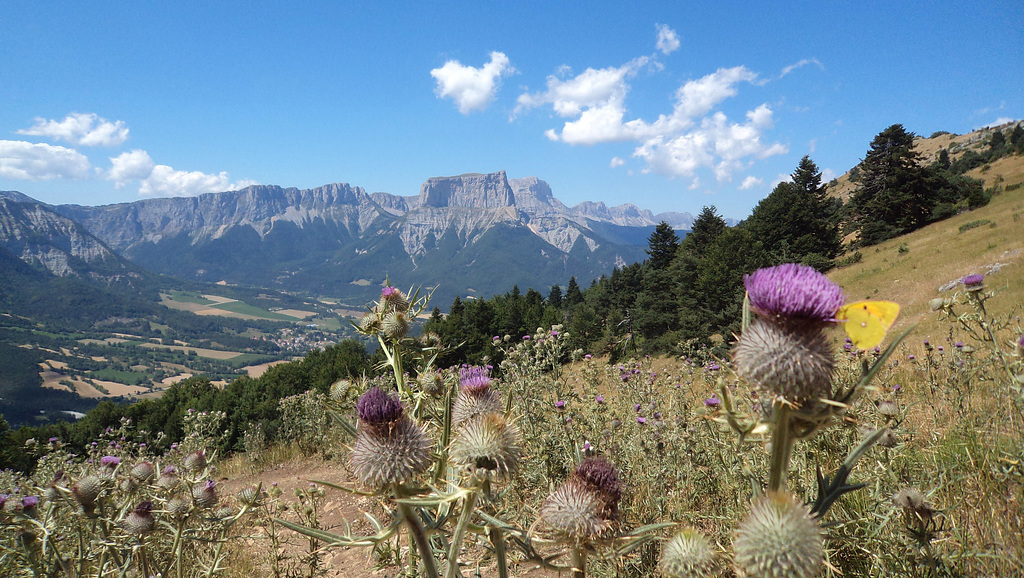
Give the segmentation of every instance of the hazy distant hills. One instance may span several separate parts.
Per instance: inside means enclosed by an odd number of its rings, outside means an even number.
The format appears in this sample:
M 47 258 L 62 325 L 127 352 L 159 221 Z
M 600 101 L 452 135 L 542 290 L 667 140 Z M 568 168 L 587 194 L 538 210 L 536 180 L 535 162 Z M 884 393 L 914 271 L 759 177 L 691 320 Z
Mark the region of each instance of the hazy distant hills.
M 145 269 L 188 279 L 276 288 L 344 298 L 359 302 L 373 296 L 386 277 L 402 288 L 413 284 L 438 285 L 437 304 L 444 306 L 455 294 L 485 296 L 506 291 L 515 284 L 543 289 L 566 282 L 573 274 L 583 283 L 610 272 L 614 266 L 644 260 L 648 234 L 663 218 L 680 231 L 688 229 L 694 218 L 687 213 L 653 214 L 629 204 L 614 207 L 588 202 L 568 208 L 554 197 L 548 184 L 536 178 L 508 179 L 504 172 L 428 178 L 415 198 L 382 193 L 371 193 L 347 184 L 333 184 L 306 190 L 256 185 L 242 190 L 183 198 L 163 198 L 96 207 L 62 205 L 51 209 L 81 225 L 117 253 Z

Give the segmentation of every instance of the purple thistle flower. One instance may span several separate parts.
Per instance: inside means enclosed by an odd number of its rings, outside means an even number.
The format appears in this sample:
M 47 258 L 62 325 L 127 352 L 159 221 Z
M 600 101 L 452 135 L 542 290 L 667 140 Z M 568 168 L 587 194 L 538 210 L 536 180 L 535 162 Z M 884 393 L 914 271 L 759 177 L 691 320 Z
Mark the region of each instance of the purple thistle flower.
M 403 414 L 403 409 L 398 399 L 386 393 L 378 387 L 373 387 L 361 396 L 357 403 L 357 409 L 360 419 L 367 424 L 375 426 L 397 421 Z
M 896 393 L 900 391 L 901 387 L 901 385 L 899 384 L 895 384 L 892 389 L 893 392 Z
M 634 410 L 637 412 L 639 412 L 642 406 L 640 406 L 642 405 L 638 403 L 634 405 Z
M 834 319 L 835 313 L 846 300 L 841 288 L 811 266 L 790 263 L 773 267 L 759 269 L 744 277 L 744 282 L 752 307 L 760 311 L 780 316 L 824 322 Z
M 55 437 L 51 437 L 50 439 L 49 437 L 49 442 L 52 443 L 53 443 L 57 442 L 59 438 Z
M 479 366 L 474 366 L 470 367 L 464 367 L 460 369 L 460 387 L 469 393 L 478 395 L 485 393 L 489 390 L 491 380 L 487 373 L 487 369 Z
M 927 339 L 923 341 L 923 345 L 927 347 L 930 345 L 929 339 L 928 341 Z
M 908 356 L 908 360 L 912 361 L 916 359 L 915 355 L 913 354 L 909 354 Z
M 717 371 L 721 369 L 721 367 L 718 363 L 712 362 L 708 364 L 707 369 L 710 371 Z
M 969 288 L 979 286 L 983 284 L 984 280 L 984 276 L 981 274 L 972 274 L 964 277 L 961 281 L 963 284 Z
M 24 510 L 29 510 L 34 508 L 38 505 L 39 501 L 39 497 L 34 495 L 30 496 L 26 496 L 22 498 L 22 506 Z
M 586 359 L 592 359 L 592 355 L 591 354 L 587 354 L 583 357 Z
M 595 398 L 596 403 L 601 404 L 603 404 L 605 400 L 604 399 L 603 395 L 598 394 Z
M 384 286 L 381 291 L 381 297 L 386 299 L 386 298 L 390 297 L 395 294 L 398 290 L 396 288 L 389 286 Z
M 637 423 L 644 424 L 647 422 L 646 418 L 642 416 L 638 416 L 636 419 Z
M 494 337 L 493 335 L 492 341 L 497 342 L 501 340 L 500 336 L 495 335 Z
M 563 400 L 559 400 L 555 402 L 555 407 L 559 409 L 564 409 L 567 403 Z
M 560 333 L 556 330 L 551 330 L 550 334 L 551 334 L 552 337 L 557 337 L 559 334 Z
M 115 456 L 106 455 L 101 458 L 101 465 L 108 467 L 112 467 L 116 466 L 120 463 L 120 459 Z
M 944 347 L 940 345 L 936 347 L 939 352 L 943 352 L 944 351 Z
M 531 338 L 531 336 L 529 335 L 524 335 L 522 339 L 525 341 L 529 341 Z
M 958 341 L 954 343 L 954 347 L 958 348 L 963 348 L 964 344 L 962 342 Z
M 721 404 L 721 400 L 716 396 L 712 396 L 704 400 L 704 405 L 709 408 L 717 409 Z

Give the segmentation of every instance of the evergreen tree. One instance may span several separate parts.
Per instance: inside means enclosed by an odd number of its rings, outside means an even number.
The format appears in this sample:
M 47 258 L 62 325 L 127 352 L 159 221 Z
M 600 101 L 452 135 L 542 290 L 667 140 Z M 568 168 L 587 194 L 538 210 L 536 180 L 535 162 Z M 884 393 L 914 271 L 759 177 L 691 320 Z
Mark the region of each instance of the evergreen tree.
M 575 277 L 576 276 L 572 276 L 568 283 L 565 296 L 565 301 L 567 306 L 572 307 L 582 302 L 583 302 L 583 295 Z
M 684 249 L 694 255 L 699 257 L 705 253 L 708 247 L 714 243 L 727 227 L 724 218 L 718 214 L 715 205 L 704 206 L 692 226 L 691 230 L 684 240 Z
M 777 263 L 799 261 L 825 270 L 831 266 L 831 262 L 840 252 L 842 239 L 839 230 L 836 205 L 826 194 L 825 188 L 821 183 L 821 173 L 809 156 L 804 156 L 792 177 L 792 182 L 782 182 L 764 199 L 757 205 L 743 226 L 773 254 L 773 261 Z
M 559 285 L 552 286 L 548 296 L 547 301 L 548 305 L 557 309 L 561 309 L 563 305 L 563 298 L 561 289 Z
M 928 192 L 926 172 L 919 164 L 920 157 L 914 149 L 914 135 L 899 124 L 894 124 L 877 135 L 872 141 L 868 153 L 860 164 L 859 187 L 852 195 L 850 203 L 855 226 L 860 235 L 859 242 L 863 245 L 871 245 L 920 228 L 928 222 L 934 206 L 934 200 Z
M 656 227 L 655 231 L 648 237 L 649 248 L 644 251 L 650 256 L 649 262 L 651 267 L 657 270 L 662 270 L 668 267 L 674 257 L 679 245 L 679 239 L 674 230 L 666 221 L 661 221 Z

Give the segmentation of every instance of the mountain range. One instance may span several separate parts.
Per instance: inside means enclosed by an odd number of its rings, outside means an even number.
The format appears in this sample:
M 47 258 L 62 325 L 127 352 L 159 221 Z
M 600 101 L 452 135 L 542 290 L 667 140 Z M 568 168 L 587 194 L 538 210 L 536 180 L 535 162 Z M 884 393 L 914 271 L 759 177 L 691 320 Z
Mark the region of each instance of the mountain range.
M 371 193 L 350 184 L 332 184 L 306 190 L 258 185 L 235 191 L 174 198 L 158 198 L 105 206 L 45 205 L 17 192 L 0 192 L 0 246 L 22 260 L 58 276 L 74 275 L 99 278 L 108 284 L 138 268 L 190 280 L 255 286 L 335 297 L 358 306 L 374 296 L 386 279 L 403 288 L 415 284 L 436 288 L 435 303 L 443 305 L 456 295 L 486 297 L 518 284 L 543 290 L 575 276 L 584 284 L 618 266 L 646 259 L 647 238 L 662 219 L 678 230 L 687 230 L 694 219 L 689 213 L 654 214 L 630 204 L 613 207 L 588 201 L 569 208 L 555 198 L 548 183 L 534 177 L 510 179 L 502 172 L 429 178 L 416 196 L 405 197 L 379 192 Z

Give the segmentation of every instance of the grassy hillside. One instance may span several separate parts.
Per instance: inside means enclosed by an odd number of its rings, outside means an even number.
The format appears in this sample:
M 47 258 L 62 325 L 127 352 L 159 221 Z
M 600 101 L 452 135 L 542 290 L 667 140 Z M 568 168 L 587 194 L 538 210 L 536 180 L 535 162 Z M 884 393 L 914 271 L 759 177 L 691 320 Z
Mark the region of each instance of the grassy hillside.
M 1004 192 L 995 195 L 989 205 L 928 226 L 911 234 L 863 249 L 861 262 L 832 271 L 830 277 L 844 287 L 851 299 L 884 299 L 899 302 L 904 309 L 894 329 L 901 329 L 917 322 L 916 337 L 908 341 L 912 347 L 924 339 L 937 341 L 944 337 L 944 325 L 939 323 L 938 316 L 930 311 L 928 300 L 938 297 L 950 297 L 956 288 L 949 285 L 969 274 L 976 273 L 986 274 L 986 285 L 1005 294 L 992 303 L 996 314 L 1007 313 L 1011 306 L 1024 302 L 1024 275 L 1021 270 L 1024 260 L 1024 187 L 1015 186 L 1024 181 L 1024 157 L 1001 158 L 988 172 L 991 181 L 1002 178 Z

